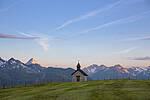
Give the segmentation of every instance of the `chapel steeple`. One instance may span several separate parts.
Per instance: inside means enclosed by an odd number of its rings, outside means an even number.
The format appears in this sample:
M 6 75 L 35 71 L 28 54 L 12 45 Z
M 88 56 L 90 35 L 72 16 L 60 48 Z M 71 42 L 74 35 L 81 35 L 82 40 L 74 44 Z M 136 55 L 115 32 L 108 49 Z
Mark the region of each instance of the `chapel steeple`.
M 81 67 L 79 62 L 78 60 L 77 69 L 78 70 L 80 70 Z

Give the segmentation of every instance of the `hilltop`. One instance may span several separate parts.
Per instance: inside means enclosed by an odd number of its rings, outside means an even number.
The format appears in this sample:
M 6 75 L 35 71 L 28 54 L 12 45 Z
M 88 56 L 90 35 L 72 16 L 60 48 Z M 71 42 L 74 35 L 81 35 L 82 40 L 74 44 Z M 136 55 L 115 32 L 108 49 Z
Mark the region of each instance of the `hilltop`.
M 25 87 L 26 86 L 19 86 L 11 88 L 1 89 L 0 90 L 0 100 L 150 100 L 150 80 L 135 80 L 121 79 L 115 80 L 101 80 L 97 81 L 77 82 L 56 82 L 44 83 L 29 85 Z

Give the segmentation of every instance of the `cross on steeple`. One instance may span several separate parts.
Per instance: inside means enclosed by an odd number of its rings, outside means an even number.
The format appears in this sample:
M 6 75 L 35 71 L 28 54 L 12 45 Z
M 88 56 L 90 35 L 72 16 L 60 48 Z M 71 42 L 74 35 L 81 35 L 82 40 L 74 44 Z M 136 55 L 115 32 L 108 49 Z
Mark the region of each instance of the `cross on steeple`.
M 78 60 L 77 69 L 78 70 L 80 70 L 81 67 L 79 61 L 81 60 Z
M 78 64 L 80 61 L 81 60 L 78 60 Z

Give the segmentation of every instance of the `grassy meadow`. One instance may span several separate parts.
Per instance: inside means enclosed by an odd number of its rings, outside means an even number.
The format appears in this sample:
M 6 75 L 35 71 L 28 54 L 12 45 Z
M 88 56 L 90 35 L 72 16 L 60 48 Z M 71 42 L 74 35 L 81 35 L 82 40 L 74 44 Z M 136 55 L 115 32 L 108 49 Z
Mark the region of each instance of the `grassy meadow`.
M 10 87 L 3 89 L 1 87 L 0 92 L 0 100 L 150 100 L 150 80 L 133 80 L 123 79 L 120 79 L 116 80 L 100 80 L 96 81 L 80 82 L 59 82 L 43 83 L 39 83 L 31 85 L 23 86 Z

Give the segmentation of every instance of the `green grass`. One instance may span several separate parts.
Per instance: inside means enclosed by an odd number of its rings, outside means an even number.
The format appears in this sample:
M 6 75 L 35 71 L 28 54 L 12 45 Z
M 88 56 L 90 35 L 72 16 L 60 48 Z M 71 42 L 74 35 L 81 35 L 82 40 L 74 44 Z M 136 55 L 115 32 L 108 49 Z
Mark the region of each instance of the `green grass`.
M 0 100 L 150 100 L 150 80 L 134 80 L 122 79 L 120 80 L 101 80 L 97 81 L 79 82 L 58 82 L 46 83 L 36 84 L 24 87 L 25 86 L 19 86 L 11 88 L 1 89 L 0 90 Z

